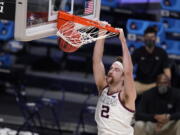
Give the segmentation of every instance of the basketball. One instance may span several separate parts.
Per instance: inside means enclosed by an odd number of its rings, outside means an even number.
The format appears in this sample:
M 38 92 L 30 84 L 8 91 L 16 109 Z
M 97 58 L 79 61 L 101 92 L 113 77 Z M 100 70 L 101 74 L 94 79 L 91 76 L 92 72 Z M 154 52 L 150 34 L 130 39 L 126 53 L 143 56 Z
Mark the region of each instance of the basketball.
M 61 38 L 58 39 L 58 44 L 60 49 L 65 52 L 69 52 L 69 53 L 77 51 L 79 48 L 80 43 L 81 45 L 81 37 L 79 32 L 74 29 L 72 28 L 74 28 L 74 24 L 70 23 L 72 24 L 70 25 L 69 29 L 65 28 L 67 29 L 61 29 L 60 32 L 63 33 L 64 36 L 67 40 L 68 38 L 68 40 L 71 44 L 68 43 Z
M 73 52 L 77 51 L 79 48 L 71 45 L 67 43 L 67 42 L 60 38 L 59 37 L 58 42 L 59 48 L 64 52 L 72 53 Z

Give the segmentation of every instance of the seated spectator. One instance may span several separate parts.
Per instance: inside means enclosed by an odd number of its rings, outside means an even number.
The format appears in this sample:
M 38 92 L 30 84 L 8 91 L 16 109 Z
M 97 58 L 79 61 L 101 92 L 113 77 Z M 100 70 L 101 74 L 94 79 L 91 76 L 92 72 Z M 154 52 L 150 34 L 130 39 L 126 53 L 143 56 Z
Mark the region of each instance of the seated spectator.
M 145 91 L 150 89 L 156 86 L 156 79 L 159 74 L 164 73 L 171 79 L 171 73 L 170 66 L 167 53 L 166 52 L 166 51 L 159 47 L 155 46 L 157 37 L 156 38 L 157 29 L 153 26 L 149 27 L 145 30 L 144 40 L 144 43 L 145 45 L 135 50 L 132 55 L 133 64 L 136 65 L 137 65 L 135 82 L 136 90 L 137 90 L 137 94 L 141 94 Z
M 137 109 L 137 111 L 135 115 L 136 122 L 135 123 L 134 130 L 135 128 L 135 134 L 133 135 L 180 135 L 180 90 L 171 87 L 169 78 L 164 74 L 162 74 L 158 76 L 157 81 L 157 86 L 147 91 L 142 94 L 142 99 L 141 103 Z

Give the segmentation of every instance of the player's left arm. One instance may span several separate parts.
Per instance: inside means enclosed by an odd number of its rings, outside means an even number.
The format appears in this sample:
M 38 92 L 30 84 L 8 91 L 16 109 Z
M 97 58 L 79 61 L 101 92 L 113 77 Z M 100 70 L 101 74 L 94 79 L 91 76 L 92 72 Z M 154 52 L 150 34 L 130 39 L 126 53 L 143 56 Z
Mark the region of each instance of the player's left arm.
M 131 58 L 127 45 L 123 30 L 121 29 L 118 30 L 120 31 L 119 38 L 120 39 L 122 46 L 123 55 L 123 59 L 124 75 L 124 89 L 126 90 L 124 90 L 122 99 L 126 105 L 134 105 L 134 104 L 136 97 L 136 92 L 133 76 L 133 66 Z

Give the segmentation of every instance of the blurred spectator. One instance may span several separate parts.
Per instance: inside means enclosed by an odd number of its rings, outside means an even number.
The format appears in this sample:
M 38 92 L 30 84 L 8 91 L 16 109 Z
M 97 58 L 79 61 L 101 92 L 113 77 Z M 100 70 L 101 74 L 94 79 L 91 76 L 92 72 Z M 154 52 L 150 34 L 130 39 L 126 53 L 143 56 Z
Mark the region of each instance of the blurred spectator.
M 172 5 L 170 0 L 164 0 L 163 3 L 164 1 L 164 5 L 169 6 L 171 6 Z
M 137 23 L 132 22 L 130 28 L 134 30 L 138 29 L 137 25 L 135 24 Z
M 180 90 L 171 87 L 169 78 L 164 74 L 162 74 L 158 76 L 157 81 L 157 86 L 143 93 L 141 103 L 138 108 L 135 116 L 136 120 L 135 126 L 134 127 L 135 131 L 135 135 L 180 135 L 180 120 L 179 122 L 180 116 Z
M 155 87 L 156 83 L 156 79 L 159 74 L 164 73 L 171 79 L 171 73 L 170 66 L 167 53 L 166 52 L 166 51 L 159 47 L 155 46 L 157 37 L 156 38 L 157 28 L 153 26 L 149 26 L 145 31 L 144 38 L 144 43 L 145 45 L 135 50 L 132 55 L 133 64 L 136 65 L 137 65 L 136 73 L 135 84 L 137 92 L 137 94 L 140 94 L 149 89 Z

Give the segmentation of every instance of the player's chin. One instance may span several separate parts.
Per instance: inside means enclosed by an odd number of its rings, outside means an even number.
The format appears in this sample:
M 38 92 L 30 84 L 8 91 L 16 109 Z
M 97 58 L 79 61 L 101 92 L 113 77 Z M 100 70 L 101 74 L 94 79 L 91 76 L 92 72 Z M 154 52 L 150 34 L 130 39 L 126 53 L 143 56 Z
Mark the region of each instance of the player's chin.
M 107 83 L 110 84 L 112 84 L 113 80 L 112 77 L 108 77 L 107 79 Z

